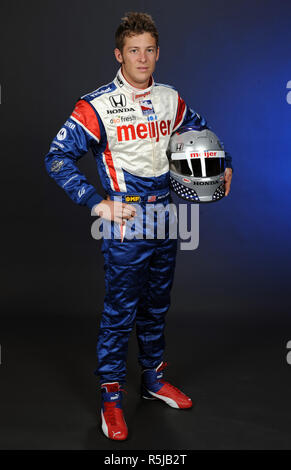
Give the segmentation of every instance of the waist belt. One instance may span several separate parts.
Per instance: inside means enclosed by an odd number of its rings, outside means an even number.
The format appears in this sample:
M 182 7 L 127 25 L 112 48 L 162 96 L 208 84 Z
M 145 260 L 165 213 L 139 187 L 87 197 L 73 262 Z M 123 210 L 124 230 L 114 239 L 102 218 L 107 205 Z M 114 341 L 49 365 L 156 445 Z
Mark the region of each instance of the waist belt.
M 149 203 L 156 203 L 170 198 L 170 192 L 169 190 L 166 192 L 159 192 L 155 191 L 151 193 L 143 194 L 129 193 L 113 192 L 109 194 L 111 200 L 121 201 L 127 203 L 142 203 L 140 202 Z

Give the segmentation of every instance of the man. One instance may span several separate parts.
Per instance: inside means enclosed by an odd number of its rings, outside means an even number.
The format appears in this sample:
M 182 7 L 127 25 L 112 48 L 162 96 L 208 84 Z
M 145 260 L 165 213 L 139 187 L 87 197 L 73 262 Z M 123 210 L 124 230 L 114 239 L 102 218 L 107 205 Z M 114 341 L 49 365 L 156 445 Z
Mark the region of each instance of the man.
M 170 304 L 170 291 L 173 281 L 177 244 L 177 240 L 170 239 L 168 228 L 163 239 L 127 238 L 126 222 L 136 218 L 137 206 L 127 202 L 133 201 L 144 213 L 149 205 L 155 208 L 158 204 L 165 208 L 170 203 L 169 184 L 169 165 L 166 152 L 171 134 L 184 124 L 195 125 L 197 129 L 206 128 L 206 120 L 190 109 L 172 87 L 155 83 L 152 76 L 159 57 L 158 32 L 152 19 L 148 14 L 131 12 L 125 17 L 116 32 L 115 58 L 121 66 L 113 82 L 81 97 L 78 101 L 72 114 L 58 134 L 46 158 L 47 171 L 76 203 L 88 206 L 94 214 L 115 222 L 115 230 L 118 226 L 118 238 L 103 239 L 102 250 L 105 260 L 105 279 L 106 293 L 97 346 L 98 368 L 95 372 L 100 379 L 102 395 L 101 422 L 104 435 L 115 440 L 125 440 L 128 433 L 122 410 L 122 386 L 125 382 L 128 339 L 135 322 L 139 349 L 138 360 L 142 370 L 141 393 L 143 398 L 160 400 L 173 407 L 180 409 L 192 407 L 192 401 L 178 389 L 162 379 L 162 370 L 168 365 L 163 361 L 165 316 Z M 95 157 L 99 173 L 107 198 L 100 196 L 74 163 L 91 148 Z M 231 179 L 231 157 L 227 156 L 226 196 L 229 192 Z M 167 212 L 165 224 L 169 224 L 170 216 Z M 143 224 L 140 232 L 145 236 Z

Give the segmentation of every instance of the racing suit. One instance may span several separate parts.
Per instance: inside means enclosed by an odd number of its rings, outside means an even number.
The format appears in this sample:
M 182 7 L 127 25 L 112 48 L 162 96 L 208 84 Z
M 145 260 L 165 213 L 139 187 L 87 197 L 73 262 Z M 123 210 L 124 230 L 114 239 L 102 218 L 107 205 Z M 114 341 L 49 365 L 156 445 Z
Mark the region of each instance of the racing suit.
M 112 82 L 82 97 L 78 100 L 72 113 L 53 141 L 45 160 L 48 173 L 74 202 L 92 208 L 104 199 L 87 180 L 77 167 L 76 161 L 91 148 L 95 158 L 102 185 L 111 199 L 137 203 L 144 214 L 148 205 L 167 207 L 171 201 L 169 190 L 169 165 L 166 152 L 171 134 L 181 126 L 187 124 L 195 125 L 197 129 L 207 128 L 205 119 L 187 106 L 176 90 L 169 86 L 155 83 L 151 76 L 149 88 L 143 90 L 132 87 L 125 79 L 120 68 Z M 170 304 L 170 292 L 173 280 L 177 245 L 177 240 L 169 237 L 170 210 L 166 214 L 166 231 L 163 240 L 157 237 L 128 239 L 120 227 L 119 237 L 103 238 L 102 251 L 104 255 L 105 283 L 106 292 L 97 345 L 98 368 L 94 372 L 100 379 L 100 383 L 117 381 L 121 384 L 125 382 L 128 339 L 135 322 L 139 349 L 138 361 L 142 369 L 155 368 L 163 361 L 165 316 Z M 231 168 L 231 158 L 227 153 L 227 166 Z M 145 228 L 142 224 L 143 237 Z

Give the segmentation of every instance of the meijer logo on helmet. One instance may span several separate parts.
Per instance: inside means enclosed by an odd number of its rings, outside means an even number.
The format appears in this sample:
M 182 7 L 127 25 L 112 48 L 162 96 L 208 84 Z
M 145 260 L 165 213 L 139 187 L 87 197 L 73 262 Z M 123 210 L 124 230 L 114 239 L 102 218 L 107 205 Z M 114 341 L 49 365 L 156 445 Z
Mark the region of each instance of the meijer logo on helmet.
M 190 154 L 191 159 L 192 158 L 199 157 L 199 158 L 203 156 L 207 158 L 210 157 L 214 157 L 218 154 L 217 153 L 216 151 L 205 151 L 201 152 L 194 152 Z

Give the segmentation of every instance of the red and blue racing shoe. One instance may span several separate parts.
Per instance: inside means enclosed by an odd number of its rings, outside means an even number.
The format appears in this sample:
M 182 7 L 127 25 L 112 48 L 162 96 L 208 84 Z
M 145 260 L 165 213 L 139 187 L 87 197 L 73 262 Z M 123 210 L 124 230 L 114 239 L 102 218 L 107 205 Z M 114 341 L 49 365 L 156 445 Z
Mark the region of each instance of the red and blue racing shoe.
M 158 399 L 163 401 L 170 406 L 174 408 L 181 409 L 191 408 L 193 405 L 192 400 L 177 388 L 169 383 L 162 379 L 163 375 L 162 371 L 168 366 L 167 362 L 161 362 L 159 366 L 155 369 L 145 369 L 142 373 L 141 394 L 142 398 L 156 400 L 154 399 Z
M 123 416 L 122 403 L 122 390 L 118 382 L 113 382 L 111 383 L 103 383 L 101 386 L 102 401 L 101 410 L 101 425 L 103 432 L 108 439 L 119 440 L 124 440 L 127 438 L 128 432 L 127 426 Z

